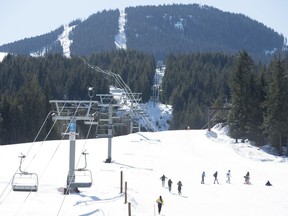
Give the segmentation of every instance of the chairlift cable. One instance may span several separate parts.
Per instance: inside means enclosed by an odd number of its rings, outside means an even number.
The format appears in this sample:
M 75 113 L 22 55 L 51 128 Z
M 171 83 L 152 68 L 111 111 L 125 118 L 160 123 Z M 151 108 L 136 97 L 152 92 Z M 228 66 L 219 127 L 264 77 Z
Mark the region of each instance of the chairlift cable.
M 27 153 L 28 154 L 31 150 L 33 146 L 45 124 L 48 119 L 49 115 L 50 117 L 51 112 L 49 112 L 45 120 L 36 136 L 34 140 Z M 10 180 L 2 193 L 0 197 L 1 198 L 10 184 L 12 183 L 14 176 L 17 172 L 19 170 L 19 166 L 14 173 L 13 177 Z M 55 121 L 51 127 L 48 133 L 42 143 L 41 146 L 42 147 L 48 136 L 49 136 L 57 121 Z M 2 203 L 4 202 L 13 189 L 11 188 L 10 190 L 5 197 L 1 202 Z M 22 207 L 26 201 L 29 197 L 31 193 L 31 190 L 27 195 L 26 199 L 22 202 Z M 36 153 L 33 158 L 30 162 L 31 163 L 34 159 L 38 153 Z M 61 111 L 62 113 L 64 106 Z M 21 206 L 18 211 L 19 213 Z M 60 145 L 58 145 L 57 150 L 59 146 Z M 42 175 L 44 173 L 43 171 Z M 63 137 L 62 138 L 63 140 Z
M 29 197 L 31 193 L 32 192 L 29 192 L 26 197 L 25 199 L 19 207 L 15 215 L 16 216 L 17 216 L 22 208 Z
M 82 58 L 82 59 L 87 66 L 96 71 L 110 76 L 114 78 L 115 81 L 119 86 L 121 88 L 124 90 L 127 96 L 130 100 L 131 102 L 135 103 L 136 107 L 139 107 L 139 104 L 130 88 L 129 87 L 123 80 L 121 76 L 110 71 L 103 70 L 99 67 L 90 65 L 86 60 Z M 141 120 L 144 126 L 147 130 L 149 129 L 153 131 L 158 131 L 158 129 L 144 116 L 133 109 L 133 112 L 135 116 Z
M 66 133 L 67 133 L 68 129 L 68 126 L 67 126 L 65 131 L 62 136 L 60 141 L 57 146 L 50 159 L 42 173 L 41 172 L 40 179 L 43 176 L 46 171 L 52 160 L 56 154 L 59 148 L 61 143 L 64 138 Z M 79 110 L 80 104 L 78 104 L 78 106 L 75 111 L 73 115 L 73 117 L 75 117 L 78 110 Z M 60 112 L 61 113 L 64 108 L 66 103 L 65 103 Z M 51 129 L 49 132 L 50 132 L 53 130 Z M 56 124 L 57 119 L 55 122 Z M 55 125 L 54 123 L 53 126 Z
M 64 137 L 66 132 L 68 131 L 68 127 L 67 127 L 65 132 L 62 136 L 60 141 L 57 146 L 53 154 L 50 159 L 43 172 L 41 173 L 40 178 L 43 176 L 52 160 L 56 154 L 62 141 Z M 47 134 L 47 137 L 46 135 L 45 140 L 49 135 L 57 121 L 56 119 L 55 121 L 50 130 L 49 129 L 49 134 Z M 74 116 L 75 116 L 79 108 L 80 104 L 79 104 L 73 115 Z M 65 198 L 62 202 L 60 210 L 61 210 L 62 206 L 64 203 Z M 65 105 L 65 103 L 61 111 L 59 112 L 62 112 L 63 108 L 64 110 Z M 25 202 L 28 197 L 24 200 L 23 204 Z M 30 192 L 28 196 L 29 196 L 31 192 Z
M 47 121 L 48 117 L 50 116 L 51 112 L 49 112 L 46 117 L 44 121 L 35 138 L 32 144 L 28 150 L 26 156 L 28 155 L 36 141 L 39 135 Z M 19 168 L 18 166 L 10 180 L 7 184 L 3 191 L 2 192 L 0 196 L 0 198 L 2 197 L 5 192 L 12 182 L 13 180 L 14 175 L 16 174 L 19 169 Z M 11 192 L 12 190 L 12 187 L 5 197 L 1 202 L 2 204 Z M 53 128 L 51 128 L 48 135 L 44 138 L 46 139 L 50 133 L 52 129 Z
M 87 142 L 89 136 L 91 131 L 92 125 L 93 124 L 90 124 L 87 134 L 85 140 L 82 150 L 82 152 L 84 152 Z M 80 163 L 81 155 L 83 154 L 80 154 L 77 164 L 77 168 L 79 164 Z
M 60 206 L 58 211 L 57 216 L 59 215 L 61 211 L 65 201 L 66 197 L 67 194 L 65 193 Z M 79 102 L 78 106 L 73 115 L 73 117 L 75 117 L 78 110 L 80 106 L 80 104 Z M 57 149 L 58 151 L 58 147 L 61 145 L 59 143 L 58 146 L 56 150 L 53 155 L 54 158 L 54 154 L 55 156 Z M 66 129 L 66 133 L 68 130 L 68 126 Z M 62 139 L 64 136 L 63 134 L 63 136 Z M 50 162 L 52 159 L 51 157 L 51 159 Z

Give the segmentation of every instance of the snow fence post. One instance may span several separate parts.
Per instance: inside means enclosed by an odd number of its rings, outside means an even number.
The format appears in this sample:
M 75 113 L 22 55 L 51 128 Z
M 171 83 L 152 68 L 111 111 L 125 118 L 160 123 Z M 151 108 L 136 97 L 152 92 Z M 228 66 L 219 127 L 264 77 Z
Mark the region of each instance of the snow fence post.
M 125 182 L 125 205 L 127 202 L 127 182 Z
M 131 216 L 131 203 L 129 201 L 128 206 L 128 216 Z
M 120 171 L 120 193 L 124 192 L 123 191 L 123 171 Z

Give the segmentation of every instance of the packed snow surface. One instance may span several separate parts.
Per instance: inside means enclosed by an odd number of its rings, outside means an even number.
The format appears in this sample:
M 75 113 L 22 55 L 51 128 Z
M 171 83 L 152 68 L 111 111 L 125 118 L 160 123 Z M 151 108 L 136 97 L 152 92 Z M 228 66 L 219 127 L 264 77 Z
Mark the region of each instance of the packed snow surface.
M 267 152 L 246 143 L 237 144 L 227 136 L 224 129 L 219 127 L 209 132 L 205 130 L 188 130 L 153 132 L 141 132 L 112 138 L 112 163 L 106 163 L 108 148 L 108 143 L 107 139 L 76 140 L 76 168 L 84 167 L 84 156 L 80 153 L 86 149 L 88 166 L 92 173 L 93 183 L 91 188 L 79 188 L 80 192 L 68 195 L 63 195 L 63 189 L 66 185 L 66 179 L 69 167 L 69 140 L 62 140 L 0 146 L 0 215 L 39 216 L 59 215 L 64 216 L 88 216 L 92 215 L 103 216 L 128 216 L 128 206 L 125 202 L 125 194 L 120 192 L 120 173 L 123 172 L 123 188 L 126 181 L 127 187 L 127 203 L 131 203 L 131 215 L 138 216 L 148 216 L 158 215 L 157 210 L 156 199 L 161 195 L 165 201 L 161 214 L 167 216 L 189 216 L 193 215 L 208 216 L 214 215 L 229 216 L 283 216 L 288 214 L 288 164 L 285 158 L 268 154 Z M 17 157 L 22 153 L 27 156 L 23 162 L 22 169 L 27 172 L 36 173 L 39 179 L 39 187 L 38 192 L 16 192 L 11 189 L 11 181 L 14 174 L 18 169 L 20 159 Z M 172 179 L 172 192 L 168 191 L 167 184 L 162 188 L 160 178 L 163 174 Z M 251 178 L 251 185 L 243 184 L 245 175 L 249 170 Z M 183 184 L 182 195 L 178 195 L 176 183 L 181 180 Z M 226 184 L 226 172 L 231 169 L 231 184 Z M 219 184 L 213 184 L 213 174 L 217 170 Z M 206 172 L 205 184 L 200 184 L 202 171 Z M 264 186 L 268 179 L 272 183 L 272 187 Z

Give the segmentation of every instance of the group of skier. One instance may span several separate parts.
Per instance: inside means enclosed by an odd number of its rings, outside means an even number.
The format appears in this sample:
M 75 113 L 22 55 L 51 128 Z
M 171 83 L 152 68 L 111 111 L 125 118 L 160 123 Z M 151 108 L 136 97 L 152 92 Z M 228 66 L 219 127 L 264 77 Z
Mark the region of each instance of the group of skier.
M 244 184 L 251 184 L 250 181 L 250 174 L 248 171 L 244 177 L 245 181 L 244 180 Z M 226 174 L 226 183 L 230 184 L 231 182 L 230 183 L 231 176 L 231 172 L 229 169 Z M 218 177 L 218 171 L 217 171 L 213 174 L 214 180 L 213 184 L 214 183 L 215 185 L 215 183 L 219 184 Z M 203 171 L 201 177 L 201 184 L 205 184 L 205 179 L 206 175 L 205 171 Z
M 244 177 L 244 184 L 248 184 L 249 185 L 251 184 L 250 179 L 250 175 L 249 170 Z M 230 184 L 231 172 L 229 169 L 226 174 L 226 183 Z M 213 174 L 214 180 L 214 185 L 215 183 L 219 184 L 218 179 L 218 173 L 217 171 Z M 205 184 L 205 181 L 204 180 L 206 176 L 205 171 L 203 171 L 201 177 L 201 184 Z M 272 186 L 272 185 L 269 180 L 268 180 L 266 184 L 264 185 L 268 186 Z
M 177 185 L 178 187 L 178 194 L 181 195 L 182 193 L 182 187 L 183 185 L 181 181 L 178 181 Z M 162 187 L 165 187 L 165 180 L 168 179 L 165 175 L 162 175 L 160 178 L 162 182 Z M 172 183 L 173 183 L 171 179 L 169 179 L 168 182 L 168 187 L 170 193 L 172 189 Z
M 215 183 L 219 184 L 218 177 L 218 171 L 217 171 L 213 174 L 214 180 L 214 185 Z M 230 185 L 231 172 L 229 169 L 226 174 L 227 179 L 226 182 L 227 183 L 229 183 Z M 205 171 L 203 171 L 201 177 L 201 184 L 205 184 L 205 179 L 206 175 Z
M 159 197 L 156 201 L 158 208 L 158 214 L 162 213 L 161 212 L 162 207 L 164 204 L 164 202 L 162 196 L 159 196 Z M 177 186 L 178 184 L 178 194 L 181 195 L 182 193 L 182 186 L 183 186 L 181 181 L 178 181 Z M 162 187 L 165 187 L 165 183 L 166 179 L 168 179 L 165 175 L 162 175 L 160 178 L 162 182 Z M 172 183 L 173 183 L 171 179 L 168 180 L 168 187 L 170 193 L 172 189 Z
M 160 215 L 162 207 L 164 204 L 164 202 L 162 196 L 158 196 L 160 197 L 156 200 L 156 202 L 158 206 L 158 212 Z M 244 184 L 251 184 L 250 181 L 250 174 L 248 171 L 244 177 Z M 229 169 L 226 174 L 226 183 L 230 184 L 231 172 Z M 178 181 L 177 186 L 178 184 L 178 194 L 181 195 L 182 193 L 182 186 L 183 186 L 181 181 Z M 218 171 L 217 171 L 213 174 L 214 180 L 214 185 L 215 183 L 219 184 L 218 179 Z M 164 175 L 163 174 L 160 178 L 162 182 L 162 187 L 165 187 L 165 183 L 166 179 L 169 179 Z M 201 184 L 205 184 L 205 179 L 206 175 L 205 171 L 203 171 L 201 177 Z M 173 181 L 170 179 L 168 181 L 168 186 L 169 192 L 171 192 L 172 186 Z M 272 185 L 269 180 L 268 180 L 266 184 L 264 185 L 268 186 L 272 186 Z

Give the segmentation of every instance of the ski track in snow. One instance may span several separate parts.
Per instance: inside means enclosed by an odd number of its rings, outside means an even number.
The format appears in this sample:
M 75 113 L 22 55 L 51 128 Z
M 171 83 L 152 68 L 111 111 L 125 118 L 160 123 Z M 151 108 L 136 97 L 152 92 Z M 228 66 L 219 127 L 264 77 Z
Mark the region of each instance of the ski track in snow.
M 71 54 L 70 50 L 70 46 L 73 42 L 73 41 L 69 39 L 69 35 L 71 31 L 72 31 L 75 26 L 70 26 L 70 27 L 66 24 L 65 26 L 64 24 L 64 29 L 63 33 L 59 36 L 58 40 L 59 40 L 63 49 L 63 55 L 69 58 L 70 58 L 70 54 Z
M 116 48 L 121 49 L 125 49 L 127 48 L 126 43 L 127 41 L 125 31 L 126 18 L 125 9 L 121 10 L 120 9 L 119 26 L 119 32 L 115 37 L 115 42 Z

